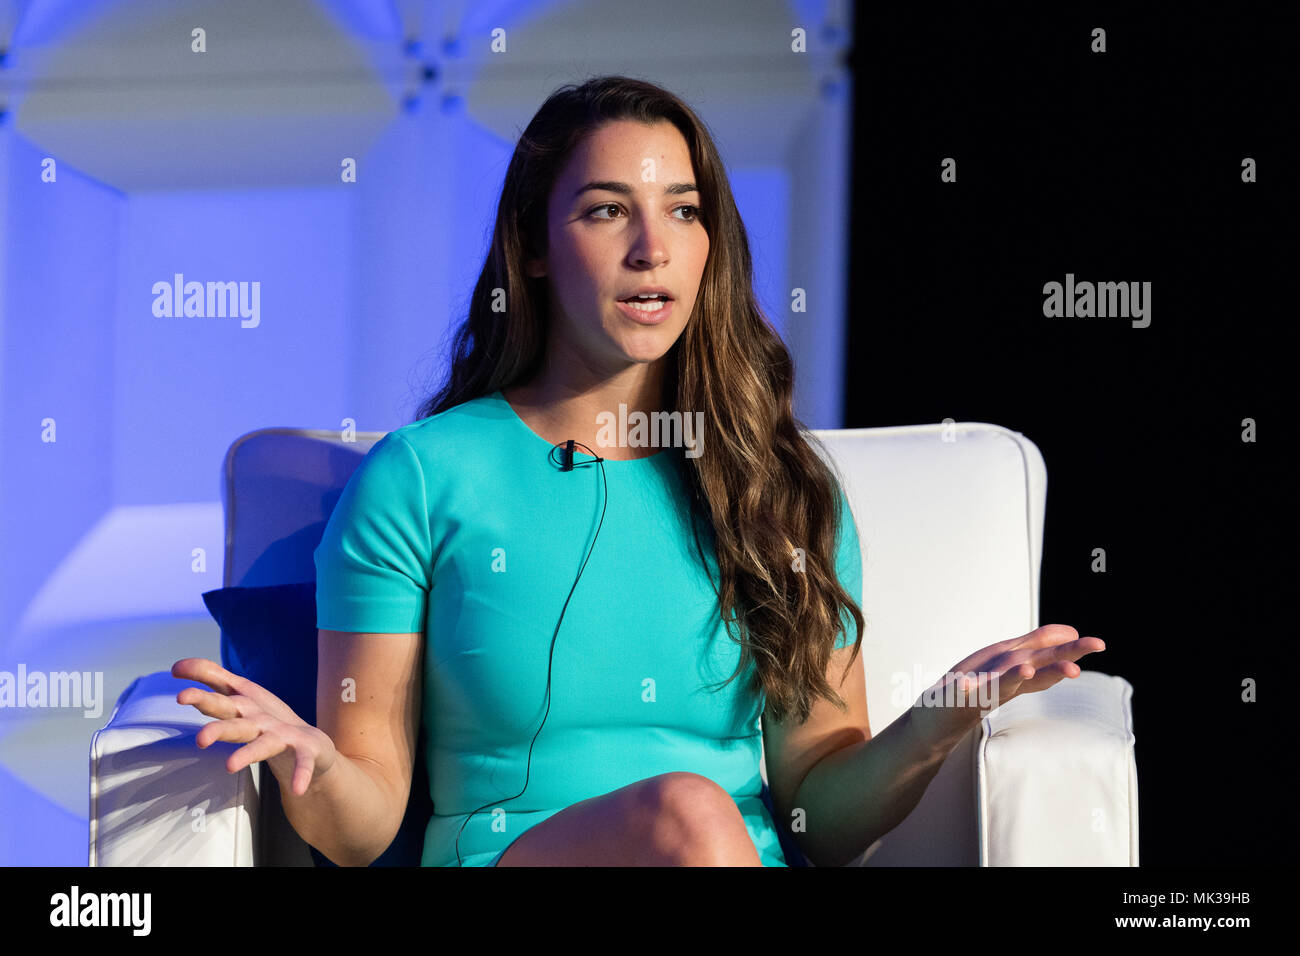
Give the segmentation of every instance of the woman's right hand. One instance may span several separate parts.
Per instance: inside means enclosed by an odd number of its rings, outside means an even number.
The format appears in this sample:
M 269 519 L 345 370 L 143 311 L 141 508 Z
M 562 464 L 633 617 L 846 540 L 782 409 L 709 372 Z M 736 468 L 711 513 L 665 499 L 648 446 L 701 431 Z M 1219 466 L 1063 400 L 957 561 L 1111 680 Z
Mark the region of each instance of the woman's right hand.
M 231 754 L 226 763 L 228 772 L 233 773 L 253 763 L 265 760 L 282 788 L 289 784 L 293 795 L 302 796 L 313 781 L 329 771 L 338 754 L 330 736 L 299 718 L 283 701 L 261 686 L 229 671 L 210 659 L 188 658 L 176 661 L 171 670 L 172 676 L 207 684 L 212 692 L 188 686 L 177 694 L 177 703 L 194 705 L 200 712 L 218 719 L 203 726 L 195 737 L 198 747 L 205 748 L 219 740 L 248 744 Z

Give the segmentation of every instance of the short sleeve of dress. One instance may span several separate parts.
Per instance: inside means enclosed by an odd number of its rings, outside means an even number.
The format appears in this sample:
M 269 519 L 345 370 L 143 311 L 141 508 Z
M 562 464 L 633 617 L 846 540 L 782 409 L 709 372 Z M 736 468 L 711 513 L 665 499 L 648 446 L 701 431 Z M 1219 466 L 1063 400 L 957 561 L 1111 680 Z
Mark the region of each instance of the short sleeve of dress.
M 424 632 L 432 559 L 425 476 L 415 449 L 399 433 L 389 432 L 372 447 L 345 486 L 315 550 L 317 628 L 353 632 L 402 633 Z
M 839 487 L 840 508 L 839 527 L 837 535 L 836 571 L 841 584 L 858 605 L 862 606 L 863 572 L 859 534 L 845 492 Z M 846 607 L 840 615 L 845 627 L 837 636 L 835 648 L 840 649 L 855 643 L 857 638 L 857 625 Z

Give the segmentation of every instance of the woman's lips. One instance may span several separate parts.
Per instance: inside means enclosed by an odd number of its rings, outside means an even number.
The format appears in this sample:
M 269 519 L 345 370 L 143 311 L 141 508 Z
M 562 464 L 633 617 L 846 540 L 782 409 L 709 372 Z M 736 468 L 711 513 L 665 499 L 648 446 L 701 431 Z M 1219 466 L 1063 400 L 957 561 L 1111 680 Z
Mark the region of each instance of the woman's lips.
M 668 299 L 657 311 L 646 311 L 638 309 L 626 302 L 618 301 L 616 303 L 622 313 L 637 323 L 645 325 L 654 325 L 662 323 L 670 315 L 675 304 L 675 300 Z

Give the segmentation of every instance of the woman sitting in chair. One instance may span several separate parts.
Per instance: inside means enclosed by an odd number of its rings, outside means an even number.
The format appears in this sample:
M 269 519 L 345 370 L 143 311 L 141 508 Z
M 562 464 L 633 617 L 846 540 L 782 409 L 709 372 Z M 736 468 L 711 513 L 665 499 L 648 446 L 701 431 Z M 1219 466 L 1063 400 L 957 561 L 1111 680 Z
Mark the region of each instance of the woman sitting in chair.
M 777 823 L 816 866 L 850 863 L 909 813 L 952 748 L 991 706 L 1079 674 L 1076 659 L 1105 645 L 1055 624 L 975 652 L 891 726 L 872 737 L 860 660 L 862 567 L 858 535 L 841 482 L 792 414 L 793 368 L 789 353 L 756 304 L 747 237 L 714 142 L 696 114 L 675 95 L 643 81 L 605 76 L 552 94 L 521 135 L 505 177 L 489 253 L 455 346 L 449 378 L 412 421 L 376 443 L 347 484 L 317 548 L 318 728 L 307 725 L 265 689 L 202 658 L 178 662 L 172 673 L 213 687 L 177 696 L 215 718 L 197 740 L 247 742 L 227 762 L 230 772 L 265 759 L 279 782 L 286 815 L 301 837 L 338 865 L 369 865 L 391 844 L 406 811 L 421 720 L 434 812 L 426 831 L 422 865 L 525 866 L 785 865 Z M 769 812 L 758 764 L 764 754 L 773 812 Z

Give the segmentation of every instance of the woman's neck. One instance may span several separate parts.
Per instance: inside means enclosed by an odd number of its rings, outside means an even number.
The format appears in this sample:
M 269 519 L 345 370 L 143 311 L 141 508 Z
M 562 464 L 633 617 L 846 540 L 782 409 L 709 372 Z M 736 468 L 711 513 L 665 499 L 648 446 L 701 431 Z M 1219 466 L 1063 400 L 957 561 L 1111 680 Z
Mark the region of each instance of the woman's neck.
M 632 446 L 600 445 L 598 436 L 608 439 L 612 433 L 616 437 L 619 430 L 604 427 L 601 422 L 624 420 L 634 412 L 652 413 L 662 411 L 662 377 L 643 379 L 626 383 L 610 380 L 583 387 L 567 383 L 535 381 L 503 388 L 502 393 L 520 418 L 538 435 L 556 445 L 570 439 L 587 446 L 593 453 L 610 460 L 632 460 L 656 453 L 661 449 Z

